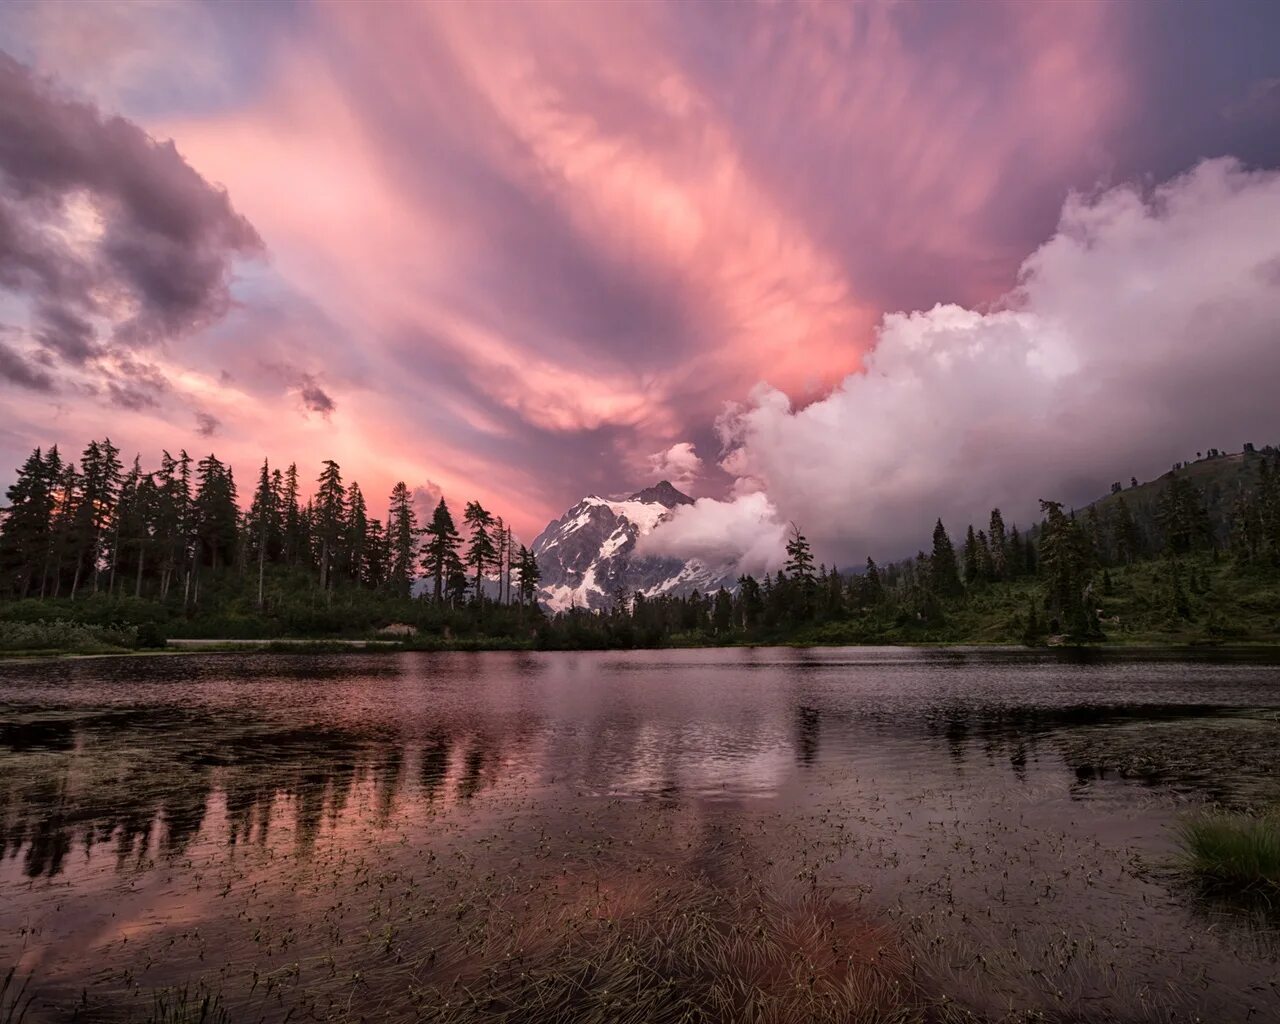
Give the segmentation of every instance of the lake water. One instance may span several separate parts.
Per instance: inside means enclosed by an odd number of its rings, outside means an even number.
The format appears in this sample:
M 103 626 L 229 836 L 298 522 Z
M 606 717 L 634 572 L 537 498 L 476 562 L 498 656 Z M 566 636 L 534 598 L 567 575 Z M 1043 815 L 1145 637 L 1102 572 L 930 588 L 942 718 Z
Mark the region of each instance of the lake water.
M 620 653 L 206 655 L 0 664 L 0 977 L 14 967 L 0 1016 L 8 1024 L 21 985 L 27 1020 L 935 1020 L 1280 1020 L 1280 915 L 1262 899 L 1226 899 L 1200 889 L 1177 864 L 1176 823 L 1203 804 L 1256 809 L 1280 804 L 1280 670 L 1272 653 L 1168 657 L 984 650 L 733 649 Z

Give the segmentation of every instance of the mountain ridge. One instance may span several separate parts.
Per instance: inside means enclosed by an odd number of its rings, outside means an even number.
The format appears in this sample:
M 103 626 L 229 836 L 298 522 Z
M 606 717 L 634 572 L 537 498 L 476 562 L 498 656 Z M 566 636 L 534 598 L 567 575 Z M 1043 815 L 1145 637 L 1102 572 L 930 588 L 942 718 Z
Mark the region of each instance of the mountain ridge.
M 609 499 L 593 494 L 583 497 L 535 538 L 532 548 L 541 572 L 539 599 L 553 613 L 577 607 L 601 611 L 613 606 L 624 593 L 684 595 L 696 589 L 705 592 L 733 582 L 733 566 L 710 566 L 700 560 L 635 555 L 636 541 L 670 516 L 676 508 L 694 504 L 695 499 L 677 489 L 667 479 L 618 499 Z

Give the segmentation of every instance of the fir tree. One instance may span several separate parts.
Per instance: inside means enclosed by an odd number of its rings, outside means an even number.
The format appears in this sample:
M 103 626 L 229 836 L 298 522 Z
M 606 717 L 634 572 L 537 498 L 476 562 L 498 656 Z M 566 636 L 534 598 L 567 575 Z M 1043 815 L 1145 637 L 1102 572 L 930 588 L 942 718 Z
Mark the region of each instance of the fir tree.
M 991 512 L 988 533 L 988 540 L 991 563 L 991 575 L 994 580 L 1002 580 L 1007 578 L 1009 573 L 1008 543 L 1004 524 L 1000 508 L 993 508 Z
M 933 548 L 929 563 L 930 591 L 942 599 L 959 596 L 963 591 L 953 546 L 940 518 L 938 519 L 933 534 Z
M 319 486 L 313 505 L 313 536 L 320 546 L 319 583 L 322 590 L 331 590 L 333 583 L 333 567 L 346 525 L 346 490 L 341 480 L 340 467 L 332 460 L 324 460 L 322 473 L 318 479 Z
M 465 562 L 474 572 L 474 594 L 477 604 L 483 600 L 483 577 L 485 572 L 496 563 L 497 553 L 491 530 L 494 525 L 493 516 L 476 501 L 469 501 L 465 507 L 464 518 L 470 529 L 470 535 Z
M 432 518 L 425 531 L 427 539 L 424 546 L 422 566 L 426 574 L 433 582 L 433 598 L 436 603 L 443 601 L 446 590 L 451 590 L 450 582 L 461 563 L 458 554 L 460 537 L 443 496 L 435 508 Z
M 418 543 L 419 531 L 411 494 L 405 482 L 401 481 L 395 484 L 390 496 L 386 537 L 388 551 L 387 582 L 392 593 L 401 597 L 408 597 L 412 590 L 414 575 L 414 558 Z M 440 602 L 443 575 L 438 571 L 435 575 L 435 601 Z M 436 513 L 436 521 L 442 514 L 449 516 L 442 498 Z M 450 518 L 448 525 L 451 530 L 453 524 Z M 424 558 L 423 567 L 429 566 Z

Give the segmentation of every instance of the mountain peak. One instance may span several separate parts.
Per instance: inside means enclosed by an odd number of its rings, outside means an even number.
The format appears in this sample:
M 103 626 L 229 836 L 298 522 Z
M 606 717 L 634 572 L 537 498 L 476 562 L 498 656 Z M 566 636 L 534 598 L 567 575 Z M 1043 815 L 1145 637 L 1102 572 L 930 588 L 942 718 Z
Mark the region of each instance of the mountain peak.
M 631 494 L 627 500 L 648 503 L 658 503 L 668 508 L 674 508 L 679 505 L 688 505 L 694 503 L 694 499 L 675 488 L 668 480 L 662 480 L 656 484 Z

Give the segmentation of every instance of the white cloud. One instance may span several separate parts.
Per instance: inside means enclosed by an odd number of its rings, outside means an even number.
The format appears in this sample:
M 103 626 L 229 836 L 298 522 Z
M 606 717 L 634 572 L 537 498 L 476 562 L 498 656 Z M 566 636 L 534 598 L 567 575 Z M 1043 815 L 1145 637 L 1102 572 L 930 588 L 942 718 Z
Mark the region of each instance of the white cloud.
M 757 492 L 727 502 L 704 498 L 692 505 L 680 506 L 651 533 L 639 537 L 636 552 L 646 555 L 673 555 L 683 558 L 699 558 L 712 567 L 735 563 L 737 571 L 758 573 L 779 563 L 784 554 L 786 527 L 779 519 L 777 510 L 765 494 Z
M 649 472 L 655 480 L 667 480 L 680 490 L 690 492 L 701 473 L 703 463 L 691 442 L 678 442 L 667 449 L 649 456 L 648 461 Z
M 723 536 L 741 552 L 768 550 L 788 519 L 797 521 L 817 544 L 819 556 L 853 565 L 866 553 L 885 558 L 909 554 L 925 542 L 939 514 L 955 535 L 999 505 L 1008 520 L 1031 521 L 1040 497 L 1083 503 L 1105 492 L 1110 481 L 1153 475 L 1198 450 L 1280 439 L 1280 173 L 1246 171 L 1229 158 L 1206 162 L 1147 194 L 1130 185 L 1067 200 L 1055 235 L 1023 263 L 1017 288 L 988 313 L 950 305 L 884 316 L 864 371 L 849 376 L 826 398 L 799 410 L 778 390 L 761 384 L 744 405 L 729 407 L 717 425 L 728 452 L 721 465 L 738 479 L 728 502 L 700 501 L 654 533 L 653 545 L 694 554 L 728 522 L 735 526 Z

